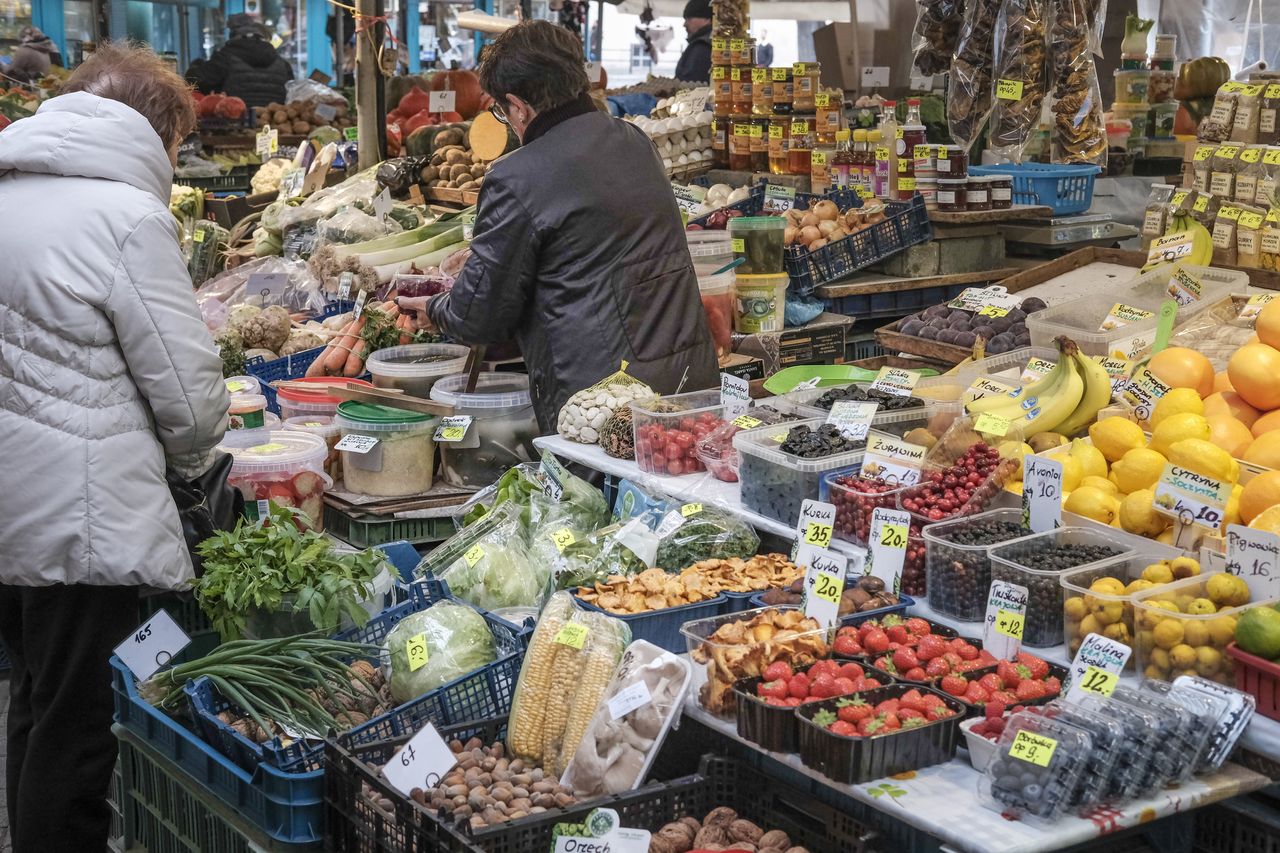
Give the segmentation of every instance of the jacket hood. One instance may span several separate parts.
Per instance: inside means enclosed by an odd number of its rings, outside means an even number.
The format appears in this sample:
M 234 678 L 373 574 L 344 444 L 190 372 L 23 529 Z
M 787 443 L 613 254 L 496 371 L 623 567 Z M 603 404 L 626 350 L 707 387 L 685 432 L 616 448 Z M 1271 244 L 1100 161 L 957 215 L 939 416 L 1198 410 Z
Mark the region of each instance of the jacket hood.
M 251 66 L 258 69 L 268 68 L 280 58 L 276 49 L 268 42 L 254 36 L 238 36 L 231 39 L 224 45 L 223 50 L 230 52 Z
M 142 115 L 123 103 L 83 92 L 77 92 L 52 98 L 41 105 L 34 116 L 15 122 L 0 135 L 0 172 L 11 170 L 30 173 L 105 179 L 125 183 L 156 196 L 163 204 L 168 205 L 173 169 L 159 136 Z

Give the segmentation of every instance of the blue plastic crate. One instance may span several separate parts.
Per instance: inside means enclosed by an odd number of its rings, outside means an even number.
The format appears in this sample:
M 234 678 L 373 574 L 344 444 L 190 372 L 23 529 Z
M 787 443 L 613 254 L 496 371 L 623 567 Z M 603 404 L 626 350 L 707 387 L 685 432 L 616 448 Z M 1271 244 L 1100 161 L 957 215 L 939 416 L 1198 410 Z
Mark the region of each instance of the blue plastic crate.
M 826 199 L 833 201 L 842 210 L 861 207 L 863 202 L 855 190 L 833 190 L 825 194 L 806 193 L 797 191 L 795 195 L 795 209 L 805 210 L 814 202 Z M 757 216 L 763 211 L 767 180 L 762 180 L 752 191 L 748 198 L 721 208 L 739 211 L 745 216 Z M 696 225 L 705 228 L 711 214 L 708 214 L 689 220 L 688 225 Z
M 752 603 L 755 597 L 760 594 L 755 591 L 748 592 L 723 592 L 722 594 L 728 603 L 724 613 L 735 613 L 744 611 L 759 606 Z M 686 649 L 679 649 L 678 654 L 688 650 Z
M 786 269 L 791 279 L 791 288 L 806 296 L 819 286 L 839 280 L 902 251 L 910 246 L 925 242 L 932 238 L 932 230 L 922 196 L 917 194 L 908 202 L 886 202 L 886 219 L 814 251 L 809 251 L 801 246 L 786 246 L 784 257 Z
M 259 380 L 262 394 L 267 398 L 267 409 L 276 415 L 280 414 L 276 391 L 270 384 L 271 382 L 304 378 L 307 370 L 326 347 L 318 347 L 269 361 L 258 356 L 248 359 L 245 364 L 245 372 Z M 354 302 L 348 301 L 336 301 L 328 304 L 325 310 L 315 318 L 321 320 L 353 310 Z M 359 378 L 368 379 L 370 374 L 364 373 Z
M 904 613 L 916 603 L 915 599 L 904 594 L 899 594 L 899 604 L 864 612 L 848 614 L 840 618 L 840 626 L 856 625 L 873 618 L 878 618 L 896 613 Z M 770 607 L 763 599 L 764 593 L 752 595 L 751 602 L 751 608 Z
M 411 734 L 428 721 L 441 726 L 508 713 L 527 641 L 521 629 L 479 608 L 474 608 L 484 616 L 493 634 L 499 655 L 496 661 L 448 683 L 427 694 L 375 718 L 353 730 L 348 738 L 355 743 L 382 737 L 367 732 L 391 730 L 396 735 Z M 185 688 L 192 717 L 203 738 L 248 771 L 264 763 L 294 773 L 323 766 L 323 742 L 295 741 L 285 745 L 277 738 L 262 744 L 255 743 L 220 720 L 217 715 L 234 705 L 221 696 L 207 677 L 190 682 Z M 458 601 L 449 595 L 446 587 L 438 581 L 426 580 L 410 586 L 411 601 L 391 607 L 362 627 L 339 635 L 339 639 L 381 645 L 394 626 L 407 615 L 444 600 Z
M 978 176 L 997 175 L 1011 175 L 1013 179 L 1013 202 L 1017 204 L 1050 206 L 1055 216 L 1086 212 L 1091 206 L 1095 179 L 1102 169 L 1094 165 L 1073 165 L 1038 163 L 1024 163 L 983 166 L 973 164 L 969 169 L 970 174 Z
M 679 630 L 686 622 L 715 616 L 730 612 L 728 599 L 722 594 L 705 601 L 654 611 L 623 615 L 610 612 L 574 597 L 575 603 L 587 610 L 595 611 L 624 622 L 631 629 L 633 641 L 642 639 L 673 653 L 682 654 L 687 651 L 687 642 Z

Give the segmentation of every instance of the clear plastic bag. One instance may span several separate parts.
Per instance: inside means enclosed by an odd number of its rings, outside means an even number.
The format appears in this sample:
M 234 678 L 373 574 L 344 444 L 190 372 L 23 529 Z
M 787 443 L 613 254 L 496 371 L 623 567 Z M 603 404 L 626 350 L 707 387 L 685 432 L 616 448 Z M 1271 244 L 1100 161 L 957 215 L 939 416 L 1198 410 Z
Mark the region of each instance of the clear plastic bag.
M 1044 0 L 1004 0 L 996 31 L 996 43 L 1002 46 L 996 66 L 996 96 L 994 100 L 989 146 L 998 159 L 1020 163 L 1032 132 L 1039 125 L 1042 104 L 1046 91 L 1046 33 L 1044 17 Z
M 593 385 L 574 394 L 565 404 L 558 415 L 557 430 L 562 437 L 586 444 L 596 444 L 600 438 L 600 430 L 618 408 L 633 402 L 652 399 L 657 394 L 644 383 L 628 374 L 624 367 Z
M 1054 14 L 1049 27 L 1050 64 L 1053 93 L 1052 157 L 1054 162 L 1106 166 L 1108 142 L 1094 55 L 1101 45 L 1094 21 L 1100 26 L 1104 3 L 1100 0 L 1054 0 Z
M 698 504 L 686 504 L 679 509 L 668 512 L 658 527 L 660 542 L 656 557 L 656 565 L 669 571 L 679 571 L 691 565 L 708 559 L 749 558 L 759 550 L 759 537 L 751 526 L 735 516 L 723 511 Z
M 291 313 L 320 314 L 328 303 L 318 281 L 308 270 L 306 264 L 277 257 L 267 257 L 252 260 L 224 272 L 207 281 L 194 292 L 206 326 L 215 330 L 224 325 L 227 311 L 241 304 L 262 305 L 262 298 L 256 293 L 246 293 L 246 284 L 251 275 L 276 273 L 288 276 L 288 281 L 279 303 Z
M 375 175 L 375 167 L 371 167 L 337 185 L 320 190 L 313 194 L 302 204 L 283 211 L 280 218 L 280 226 L 282 230 L 296 225 L 313 223 L 329 217 L 345 206 L 354 205 L 360 202 L 369 204 L 378 190 Z
M 917 19 L 913 35 L 913 67 L 922 75 L 934 75 L 949 70 L 959 36 L 964 16 L 964 0 L 920 0 Z
M 487 610 L 524 606 L 541 607 L 549 590 L 550 568 L 547 562 L 535 558 L 526 550 L 515 505 L 507 504 L 494 517 L 492 523 L 485 525 L 482 535 L 467 538 L 465 548 L 452 547 L 447 550 L 443 559 L 436 560 L 435 577 L 447 583 L 452 594 L 462 600 Z
M 657 513 L 649 513 L 624 523 L 614 524 L 580 536 L 557 553 L 546 544 L 557 531 L 549 528 L 544 535 L 534 537 L 535 560 L 540 557 L 550 560 L 554 585 L 557 589 L 571 589 L 582 586 L 590 586 L 616 576 L 630 577 L 653 566 L 660 540 L 652 530 L 658 519 Z
M 965 9 L 965 22 L 951 66 L 950 90 L 947 102 L 949 131 L 954 141 L 968 149 L 972 146 L 991 111 L 993 98 L 993 70 L 995 62 L 995 31 L 1002 0 L 972 0 Z
M 289 80 L 285 85 L 286 94 L 285 99 L 286 104 L 301 101 L 313 101 L 335 105 L 346 105 L 347 101 L 340 93 L 319 82 L 308 79 Z
M 383 221 L 353 206 L 347 206 L 318 224 L 317 230 L 318 238 L 328 243 L 351 244 L 373 239 L 404 230 L 395 220 L 389 217 Z

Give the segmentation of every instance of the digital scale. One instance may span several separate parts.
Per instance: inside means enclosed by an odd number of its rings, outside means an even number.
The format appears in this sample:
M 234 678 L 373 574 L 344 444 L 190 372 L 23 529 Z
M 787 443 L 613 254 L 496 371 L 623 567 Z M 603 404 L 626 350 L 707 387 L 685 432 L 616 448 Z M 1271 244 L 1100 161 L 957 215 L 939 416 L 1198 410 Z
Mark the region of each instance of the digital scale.
M 1009 250 L 1024 254 L 1043 255 L 1056 255 L 1091 246 L 1106 248 L 1120 241 L 1139 236 L 1139 228 L 1114 221 L 1113 215 L 1108 213 L 1085 213 L 1066 216 L 1028 219 L 1005 223 L 1000 226 Z

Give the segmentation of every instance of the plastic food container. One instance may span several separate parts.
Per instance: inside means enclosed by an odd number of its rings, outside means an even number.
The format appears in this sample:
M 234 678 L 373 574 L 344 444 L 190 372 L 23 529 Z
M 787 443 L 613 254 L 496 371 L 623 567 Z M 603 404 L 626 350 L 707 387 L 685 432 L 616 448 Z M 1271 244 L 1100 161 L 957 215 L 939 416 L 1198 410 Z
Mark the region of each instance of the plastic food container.
M 940 184 L 943 179 L 965 179 L 968 175 L 968 153 L 965 147 L 957 145 L 938 145 L 937 150 L 936 168 Z
M 452 289 L 455 279 L 443 273 L 438 272 L 433 274 L 398 274 L 392 277 L 392 287 L 396 292 L 397 296 L 415 298 L 428 297 Z
M 1145 692 L 1119 683 L 1110 697 L 1113 701 L 1148 710 L 1158 718 L 1160 724 L 1150 735 L 1160 747 L 1153 751 L 1146 777 L 1138 784 L 1144 790 L 1157 789 L 1168 783 L 1183 781 L 1190 775 L 1208 739 L 1209 732 L 1190 716 L 1182 705 L 1151 692 Z
M 367 368 L 372 375 L 374 387 L 397 389 L 409 395 L 427 399 L 432 387 L 440 378 L 465 371 L 469 352 L 467 347 L 454 344 L 429 343 L 398 346 L 375 351 L 368 359 Z
M 1238 739 L 1247 727 L 1256 709 L 1257 699 L 1250 693 L 1237 689 L 1230 689 L 1210 680 L 1195 676 L 1183 675 L 1174 680 L 1173 685 L 1167 685 L 1163 682 L 1149 679 L 1143 684 L 1143 689 L 1167 689 L 1175 696 L 1188 693 L 1210 700 L 1218 700 L 1221 706 L 1216 726 L 1210 742 L 1202 753 L 1197 772 L 1213 772 L 1219 769 L 1231 753 Z
M 1136 593 L 1134 599 L 1135 644 L 1138 671 L 1147 677 L 1168 680 L 1193 669 L 1200 676 L 1227 686 L 1234 686 L 1234 658 L 1227 654 L 1226 647 L 1234 639 L 1235 625 L 1240 613 L 1250 605 L 1228 606 L 1204 613 L 1188 612 L 1207 608 L 1202 604 L 1190 606 L 1199 599 L 1211 601 L 1209 582 L 1222 573 L 1208 573 L 1190 577 Z M 1188 654 L 1183 645 L 1195 655 L 1195 662 L 1177 660 L 1173 654 L 1175 647 L 1181 656 Z
M 341 429 L 334 421 L 334 416 L 303 415 L 286 420 L 281 427 L 285 430 L 306 433 L 320 438 L 325 441 L 328 448 L 328 455 L 325 461 L 325 471 L 335 483 L 341 480 L 341 453 L 334 448 L 341 436 Z
M 926 548 L 926 574 L 929 605 L 935 612 L 964 621 L 979 622 L 985 618 L 991 580 L 990 551 L 992 547 L 1033 535 L 1030 529 L 1022 527 L 1022 510 L 1013 508 L 1001 508 L 958 519 L 924 526 L 922 532 Z M 1001 539 L 983 540 L 986 544 L 965 544 L 973 531 L 987 529 L 989 525 L 1000 525 L 996 530 L 1007 530 L 1008 535 Z M 1020 532 L 1012 531 L 1015 526 Z
M 1033 347 L 1051 348 L 1057 335 L 1065 335 L 1076 342 L 1085 354 L 1132 358 L 1145 352 L 1153 343 L 1161 304 L 1170 298 L 1169 287 L 1173 266 L 1167 265 L 1136 276 L 1130 282 L 1117 282 L 1114 288 L 1054 305 L 1028 315 L 1025 321 Z M 1178 308 L 1175 324 L 1185 323 L 1235 292 L 1243 292 L 1249 282 L 1247 273 L 1216 268 L 1189 266 L 1182 267 L 1202 283 L 1202 298 Z M 1151 312 L 1151 317 L 1104 331 L 1099 329 L 1117 302 Z
M 323 493 L 332 483 L 324 472 L 324 462 L 328 455 L 327 444 L 318 437 L 294 431 L 279 430 L 266 432 L 256 430 L 227 433 L 218 449 L 234 457 L 227 481 L 240 490 L 245 498 L 245 516 L 254 521 L 266 514 L 268 500 L 280 505 L 299 508 L 311 520 L 311 529 L 323 530 Z
M 351 434 L 376 438 L 377 442 L 365 453 L 348 450 L 341 451 L 345 490 L 360 494 L 382 497 L 398 497 L 421 494 L 431 489 L 435 459 L 433 438 L 436 420 L 429 415 L 384 406 L 348 401 L 340 405 L 335 419 L 344 439 Z
M 1152 695 L 1181 709 L 1183 748 L 1176 751 L 1170 756 L 1174 766 L 1174 775 L 1170 781 L 1181 782 L 1187 781 L 1199 770 L 1206 751 L 1212 748 L 1219 723 L 1226 710 L 1227 702 L 1220 697 L 1203 694 L 1193 691 L 1173 691 L 1171 685 L 1166 682 L 1154 679 L 1147 679 L 1138 685 L 1138 693 Z
M 1052 531 L 1034 535 L 990 549 L 991 579 L 1003 580 L 1026 587 L 1029 591 L 1022 644 L 1033 647 L 1056 646 L 1063 636 L 1063 590 L 1059 580 L 1064 571 L 1079 568 L 1096 568 L 1119 565 L 1134 552 L 1121 540 L 1095 529 L 1065 526 Z M 1032 568 L 1024 563 L 1028 558 L 1047 549 L 1065 545 L 1106 547 L 1115 552 L 1101 558 L 1054 570 Z
M 690 255 L 692 259 L 695 273 L 699 278 L 712 276 L 733 261 L 734 257 L 730 234 L 724 230 L 685 231 Z
M 785 218 L 776 216 L 738 217 L 729 220 L 728 226 L 735 258 L 746 258 L 745 262 L 735 269 L 738 275 L 775 275 L 783 272 Z
M 737 331 L 744 334 L 781 331 L 784 325 L 785 294 L 791 278 L 785 273 L 762 275 L 738 274 L 734 287 L 734 323 Z
M 1153 737 L 1161 726 L 1160 716 L 1146 708 L 1133 705 L 1111 698 L 1085 694 L 1076 701 L 1076 708 L 1117 721 L 1124 729 L 1117 758 L 1100 798 L 1107 801 L 1127 800 L 1142 795 L 1154 773 L 1153 766 L 1155 752 L 1163 746 Z
M 225 378 L 224 384 L 229 394 L 234 395 L 257 395 L 261 393 L 261 386 L 259 381 L 256 377 L 244 375 Z
M 282 418 L 286 420 L 303 415 L 333 416 L 342 401 L 328 392 L 328 387 L 336 384 L 353 383 L 373 388 L 372 384 L 364 380 L 321 377 L 311 377 L 291 381 L 311 384 L 315 384 L 315 390 L 304 390 L 280 389 L 276 395 Z
M 966 197 L 965 210 L 970 211 L 987 211 L 992 209 L 990 179 L 983 176 L 969 176 L 966 181 Z
M 734 295 L 735 271 L 731 270 L 720 275 L 710 276 L 699 276 L 698 281 L 700 296 L 710 334 L 715 346 L 717 357 L 722 358 L 732 353 L 732 335 L 734 328 L 735 300 Z M 694 232 L 719 234 L 724 232 Z
M 1092 748 L 1092 738 L 1086 731 L 1068 723 L 1033 711 L 1023 711 L 1009 717 L 994 754 L 978 783 L 979 797 L 986 807 L 1039 826 L 1053 823 L 1070 808 L 1072 797 L 1087 766 Z
M 1114 72 L 1115 80 L 1115 98 L 1118 103 L 1145 104 L 1147 101 L 1151 72 L 1144 69 L 1119 69 Z
M 1121 752 L 1125 745 L 1125 727 L 1121 722 L 1110 716 L 1059 699 L 1046 707 L 1043 712 L 1048 716 L 1073 725 L 1089 733 L 1092 739 L 1092 747 L 1085 769 L 1069 799 L 1069 804 L 1072 808 L 1093 804 L 1104 799 L 1114 774 L 1119 773 L 1118 766 L 1123 759 Z
M 265 424 L 265 418 L 267 402 L 265 396 L 258 394 L 234 394 L 230 397 L 228 430 L 253 429 L 261 429 Z
M 631 404 L 636 461 L 642 472 L 677 476 L 705 471 L 704 465 L 697 453 L 698 442 L 724 423 L 719 390 L 706 390 L 635 402 Z
M 496 481 L 512 466 L 539 458 L 532 444 L 539 430 L 531 400 L 528 375 L 513 373 L 480 373 L 473 393 L 464 393 L 467 375 L 448 376 L 438 381 L 431 389 L 431 400 L 454 406 L 454 414 L 471 416 L 474 421 L 461 442 L 441 444 L 442 471 L 445 481 L 454 486 L 480 489 Z
M 960 730 L 964 736 L 971 766 L 979 773 L 983 772 L 996 752 L 997 742 L 979 734 L 975 734 L 972 730 L 983 718 L 975 717 L 966 720 L 960 724 Z
M 798 517 L 804 499 L 819 499 L 821 482 L 824 474 L 856 471 L 862 462 L 863 448 L 822 457 L 803 458 L 779 449 L 789 430 L 800 425 L 816 429 L 825 423 L 825 419 L 811 419 L 746 431 L 734 436 L 733 443 L 740 456 L 739 470 L 741 499 L 744 506 L 767 517 L 792 525 Z
M 738 482 L 740 458 L 733 445 L 733 437 L 744 429 L 752 429 L 758 426 L 779 424 L 800 419 L 798 415 L 779 411 L 769 406 L 765 405 L 751 408 L 747 413 L 731 422 L 724 422 L 697 442 L 696 453 L 706 468 L 716 479 L 728 482 Z
M 1064 639 L 1069 657 L 1073 657 L 1088 633 L 1096 633 L 1130 646 L 1134 645 L 1134 598 L 1137 593 L 1152 587 L 1149 583 L 1141 582 L 1142 573 L 1147 566 L 1167 558 L 1164 551 L 1149 551 L 1145 547 L 1127 559 L 1064 571 L 1059 581 L 1063 589 Z M 1104 583 L 1109 578 L 1125 586 L 1123 592 L 1108 591 L 1114 584 Z M 1136 655 L 1131 655 L 1125 669 L 1132 670 L 1137 664 Z
M 991 208 L 997 210 L 1010 209 L 1013 203 L 1012 198 L 1013 184 L 1011 175 L 988 175 L 990 188 Z

